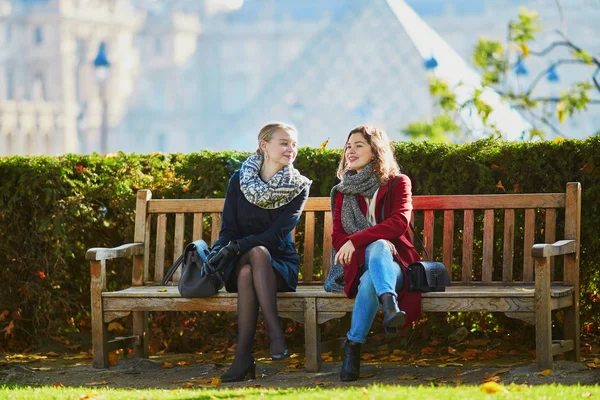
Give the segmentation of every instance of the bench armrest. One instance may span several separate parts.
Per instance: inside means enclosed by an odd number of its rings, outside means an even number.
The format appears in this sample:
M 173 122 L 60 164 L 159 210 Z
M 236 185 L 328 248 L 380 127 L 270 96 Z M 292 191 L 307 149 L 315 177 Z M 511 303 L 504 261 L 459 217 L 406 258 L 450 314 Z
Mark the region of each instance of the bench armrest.
M 133 243 L 125 244 L 121 246 L 113 248 L 93 248 L 89 249 L 86 253 L 86 260 L 95 261 L 107 260 L 111 259 L 127 257 L 144 254 L 144 242 L 139 242 L 137 243 Z
M 546 257 L 562 255 L 568 254 L 575 253 L 577 249 L 575 240 L 561 240 L 551 244 L 535 244 L 532 249 L 532 257 Z

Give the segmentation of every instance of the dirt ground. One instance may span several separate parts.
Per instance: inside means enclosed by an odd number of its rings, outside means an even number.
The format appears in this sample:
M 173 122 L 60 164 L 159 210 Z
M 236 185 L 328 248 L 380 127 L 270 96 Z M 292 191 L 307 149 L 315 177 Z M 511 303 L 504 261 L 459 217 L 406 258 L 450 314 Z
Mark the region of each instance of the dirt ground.
M 317 373 L 305 372 L 303 355 L 296 353 L 288 360 L 273 362 L 263 354 L 256 354 L 257 364 L 257 376 L 255 380 L 226 384 L 222 384 L 218 378 L 227 368 L 232 358 L 231 352 L 215 356 L 196 354 L 164 354 L 142 359 L 131 356 L 120 358 L 118 364 L 107 369 L 95 369 L 87 352 L 61 354 L 53 352 L 22 355 L 2 354 L 0 358 L 0 384 L 39 385 L 52 385 L 125 388 L 162 388 L 166 389 L 208 387 L 315 387 L 364 386 L 376 383 L 396 385 L 479 385 L 487 380 L 494 380 L 507 384 L 511 383 L 532 385 L 553 383 L 590 385 L 600 383 L 600 365 L 595 364 L 599 356 L 590 355 L 581 363 L 560 360 L 555 362 L 552 370 L 540 374 L 531 355 L 506 354 L 493 359 L 481 360 L 465 360 L 448 355 L 444 356 L 412 355 L 399 350 L 390 351 L 384 349 L 378 353 L 365 353 L 361 366 L 361 379 L 352 383 L 339 382 L 339 373 L 341 365 L 340 356 L 325 354 L 322 370 Z

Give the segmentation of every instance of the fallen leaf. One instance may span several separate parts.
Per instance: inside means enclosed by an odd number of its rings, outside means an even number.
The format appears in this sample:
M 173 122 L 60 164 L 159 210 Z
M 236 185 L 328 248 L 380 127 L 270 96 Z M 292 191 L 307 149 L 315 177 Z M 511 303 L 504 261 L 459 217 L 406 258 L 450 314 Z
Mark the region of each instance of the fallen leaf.
M 369 378 L 375 376 L 375 374 L 373 373 L 362 373 L 358 376 L 360 376 L 360 378 Z
M 189 362 L 185 361 L 181 361 L 177 362 L 177 365 L 182 366 L 188 366 L 189 364 Z
M 488 380 L 495 376 L 503 374 L 511 371 L 511 369 L 509 368 L 503 368 L 505 369 L 500 369 L 489 374 L 484 377 L 484 380 Z
M 444 368 L 450 366 L 457 367 L 461 367 L 464 365 L 460 363 L 450 362 L 448 363 L 439 364 L 438 367 L 440 367 Z
M 367 394 L 368 396 L 368 391 L 366 387 L 361 387 L 361 390 L 362 394 L 366 396 Z
M 159 292 L 167 292 L 167 289 L 163 288 L 161 289 L 156 290 Z
M 436 380 L 440 378 L 441 377 L 427 377 L 422 379 L 425 381 L 431 382 Z
M 497 383 L 492 381 L 493 382 L 487 382 L 482 385 L 481 386 L 481 390 L 485 393 L 508 393 L 508 390 L 501 385 Z
M 421 349 L 421 354 L 434 354 L 436 353 L 436 349 L 432 347 L 426 347 Z
M 375 355 L 370 353 L 366 353 L 361 356 L 362 361 L 363 360 L 369 360 L 375 358 Z
M 404 360 L 402 356 L 398 356 L 392 355 L 387 359 L 391 362 L 396 362 Z
M 325 382 L 317 380 L 314 382 L 315 387 L 316 386 L 325 386 L 329 384 L 328 382 Z
M 108 353 L 108 362 L 109 366 L 114 366 L 118 365 L 118 356 L 115 351 Z
M 216 387 L 221 386 L 221 384 L 222 382 L 220 377 L 216 377 L 211 380 L 211 385 Z
M 594 171 L 595 170 L 595 166 L 592 162 L 588 163 L 586 162 L 582 168 L 579 169 L 583 172 L 590 173 Z
M 540 372 L 539 371 L 539 375 L 543 376 L 547 376 L 553 371 L 550 369 L 546 369 L 544 370 Z
M 600 365 L 595 363 L 587 363 L 584 365 L 588 368 L 592 369 L 596 369 L 600 368 Z
M 413 380 L 417 378 L 417 376 L 415 375 L 411 375 L 406 373 L 398 377 L 399 380 Z
M 168 368 L 166 369 L 172 368 L 175 366 L 172 363 L 164 361 L 159 365 L 163 368 Z
M 59 357 L 59 354 L 54 352 L 49 352 L 45 354 L 45 356 L 50 357 Z
M 63 387 L 65 386 L 61 383 L 57 381 L 58 382 L 56 382 L 51 386 L 56 387 Z
M 48 367 L 32 367 L 31 370 L 36 371 L 44 372 L 49 371 L 52 369 Z
M 114 321 L 110 323 L 109 322 L 107 330 L 110 332 L 115 331 L 124 331 L 126 330 L 124 326 L 120 323 L 118 321 Z
M 108 384 L 108 381 L 104 380 L 105 381 L 102 381 L 86 383 L 85 386 L 95 386 L 104 385 Z
M 506 190 L 504 186 L 502 184 L 501 180 L 496 184 L 496 188 L 503 190 L 505 193 L 506 191 Z
M 182 387 L 185 388 L 189 389 L 194 387 L 194 384 L 191 382 L 187 382 L 183 384 Z
M 583 394 L 582 392 L 582 397 L 587 398 L 591 397 L 592 395 L 592 393 L 590 392 L 584 392 Z
M 454 355 L 458 353 L 458 351 L 450 346 L 448 346 L 448 353 L 452 355 Z

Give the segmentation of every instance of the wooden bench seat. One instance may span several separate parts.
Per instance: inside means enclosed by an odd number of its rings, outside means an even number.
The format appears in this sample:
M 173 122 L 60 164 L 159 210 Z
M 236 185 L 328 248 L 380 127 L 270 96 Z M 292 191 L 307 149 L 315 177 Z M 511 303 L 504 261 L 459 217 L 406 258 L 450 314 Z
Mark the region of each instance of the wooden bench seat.
M 417 226 L 422 228 L 425 249 L 431 254 L 444 261 L 454 282 L 446 291 L 423 294 L 422 306 L 423 312 L 501 312 L 536 325 L 536 347 L 538 368 L 550 368 L 553 355 L 564 352 L 573 359 L 579 360 L 579 250 L 581 189 L 579 183 L 569 183 L 565 194 L 541 194 L 442 196 L 414 196 L 413 201 Z M 237 294 L 222 291 L 210 298 L 186 299 L 180 297 L 175 286 L 180 274 L 175 274 L 173 286 L 157 286 L 173 259 L 177 258 L 188 241 L 204 238 L 208 242 L 214 242 L 219 234 L 223 199 L 181 200 L 151 200 L 150 191 L 142 190 L 137 195 L 135 242 L 112 249 L 96 248 L 88 250 L 86 257 L 91 263 L 94 367 L 107 367 L 109 350 L 132 345 L 137 355 L 147 356 L 148 330 L 148 311 L 236 311 Z M 294 233 L 302 260 L 301 271 L 302 281 L 295 293 L 278 293 L 279 315 L 305 324 L 306 367 L 308 371 L 319 371 L 323 346 L 318 325 L 335 318 L 349 317 L 354 301 L 339 293 L 328 293 L 323 290 L 322 281 L 329 271 L 331 259 L 331 217 L 328 198 L 309 198 L 301 221 Z M 131 287 L 117 291 L 106 291 L 105 261 L 120 257 L 133 257 L 133 281 Z M 108 322 L 133 314 L 133 336 L 109 340 L 106 329 Z M 560 309 L 564 310 L 564 337 L 559 341 L 551 341 L 551 312 Z M 563 238 L 557 241 L 557 227 L 564 227 Z M 543 243 L 534 244 L 541 237 Z

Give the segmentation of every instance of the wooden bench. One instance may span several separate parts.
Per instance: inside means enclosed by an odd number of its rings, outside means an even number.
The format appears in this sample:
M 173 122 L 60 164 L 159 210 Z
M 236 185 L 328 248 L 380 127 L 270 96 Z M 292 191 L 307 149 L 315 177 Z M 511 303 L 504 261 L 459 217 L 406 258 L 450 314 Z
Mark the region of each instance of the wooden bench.
M 568 183 L 565 193 L 444 196 L 413 196 L 414 218 L 418 231 L 422 231 L 425 249 L 449 268 L 453 283 L 445 292 L 424 294 L 422 302 L 423 312 L 499 312 L 535 324 L 537 364 L 540 369 L 550 367 L 555 354 L 567 352 L 573 360 L 579 360 L 579 260 L 581 189 L 579 183 Z M 185 243 L 201 238 L 212 243 L 219 235 L 223 199 L 176 200 L 172 199 L 152 200 L 150 190 L 140 190 L 137 195 L 134 242 L 113 249 L 97 248 L 88 250 L 85 258 L 91 261 L 91 300 L 94 367 L 107 367 L 109 351 L 131 345 L 136 356 L 147 357 L 148 333 L 148 311 L 236 311 L 236 295 L 222 291 L 211 298 L 185 299 L 179 296 L 176 286 L 159 286 L 165 271 L 183 250 Z M 332 224 L 329 198 L 309 198 L 300 223 L 294 233 L 302 257 L 301 282 L 296 293 L 279 293 L 278 306 L 281 316 L 305 323 L 306 371 L 319 371 L 322 349 L 319 325 L 329 320 L 346 316 L 352 311 L 353 301 L 341 294 L 324 292 L 321 282 L 313 280 L 313 273 L 322 268 L 321 277 L 327 276 L 330 265 Z M 105 261 L 119 257 L 133 257 L 132 286 L 124 290 L 109 292 L 106 284 Z M 133 336 L 108 340 L 107 325 L 110 321 L 133 313 Z M 560 308 L 564 313 L 564 340 L 553 341 L 551 334 L 551 313 Z M 316 265 L 315 260 L 323 260 L 322 265 Z

